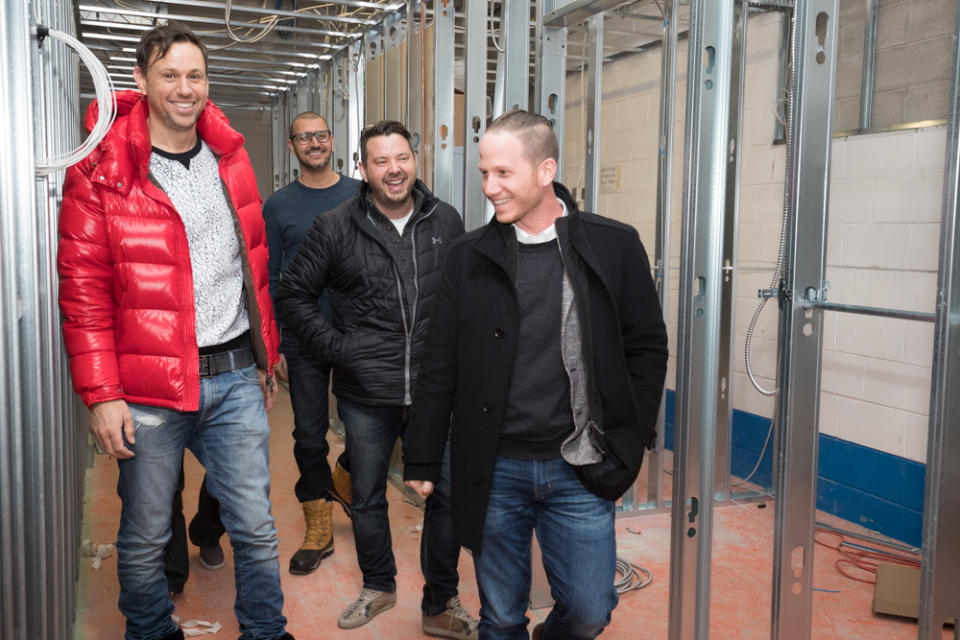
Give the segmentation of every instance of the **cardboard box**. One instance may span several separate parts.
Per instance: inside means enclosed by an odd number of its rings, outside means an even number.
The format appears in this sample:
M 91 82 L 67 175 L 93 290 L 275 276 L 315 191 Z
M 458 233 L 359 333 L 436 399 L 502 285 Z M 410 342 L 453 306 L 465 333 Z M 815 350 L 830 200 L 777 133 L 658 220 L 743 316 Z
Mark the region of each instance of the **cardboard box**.
M 888 614 L 918 619 L 919 609 L 921 572 L 920 567 L 915 567 L 879 562 L 877 570 L 877 576 L 874 590 L 873 609 L 875 613 Z M 944 624 L 953 624 L 954 620 L 950 617 Z

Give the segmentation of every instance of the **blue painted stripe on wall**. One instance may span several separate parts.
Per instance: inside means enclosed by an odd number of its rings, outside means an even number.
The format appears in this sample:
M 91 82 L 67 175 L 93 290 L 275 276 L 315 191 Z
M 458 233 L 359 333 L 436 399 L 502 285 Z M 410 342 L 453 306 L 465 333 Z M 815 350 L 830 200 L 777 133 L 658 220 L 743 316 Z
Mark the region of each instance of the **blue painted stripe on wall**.
M 817 503 L 818 508 L 912 545 L 919 546 L 921 539 L 925 465 L 890 454 L 821 434 L 819 440 Z M 770 425 L 770 419 L 735 409 L 733 413 L 731 462 L 733 475 L 744 477 L 753 469 Z M 773 445 L 772 436 L 760 466 L 752 480 L 765 488 L 772 487 L 772 465 Z M 665 402 L 666 444 L 668 449 L 673 450 L 675 392 L 668 389 Z

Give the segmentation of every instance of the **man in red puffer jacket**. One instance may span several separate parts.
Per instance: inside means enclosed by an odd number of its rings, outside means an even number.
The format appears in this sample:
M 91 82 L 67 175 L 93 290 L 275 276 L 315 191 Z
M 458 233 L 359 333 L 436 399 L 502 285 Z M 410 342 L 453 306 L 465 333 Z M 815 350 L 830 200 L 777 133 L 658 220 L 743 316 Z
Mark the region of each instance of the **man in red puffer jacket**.
M 277 392 L 270 373 L 277 360 L 277 335 L 268 288 L 266 238 L 255 178 L 240 134 L 232 129 L 222 112 L 208 100 L 207 55 L 202 42 L 185 26 L 172 23 L 145 32 L 138 47 L 134 76 L 140 90 L 116 93 L 118 118 L 97 149 L 67 172 L 59 226 L 60 307 L 74 387 L 90 410 L 90 429 L 99 447 L 118 460 L 122 511 L 117 543 L 120 586 L 119 608 L 127 619 L 126 640 L 183 639 L 183 633 L 174 622 L 163 569 L 163 553 L 170 536 L 172 502 L 184 449 L 190 448 L 207 470 L 207 489 L 221 504 L 221 517 L 234 547 L 237 616 L 242 639 L 292 639 L 285 629 L 276 532 L 270 511 L 267 418 Z M 89 128 L 96 119 L 96 102 L 86 117 Z

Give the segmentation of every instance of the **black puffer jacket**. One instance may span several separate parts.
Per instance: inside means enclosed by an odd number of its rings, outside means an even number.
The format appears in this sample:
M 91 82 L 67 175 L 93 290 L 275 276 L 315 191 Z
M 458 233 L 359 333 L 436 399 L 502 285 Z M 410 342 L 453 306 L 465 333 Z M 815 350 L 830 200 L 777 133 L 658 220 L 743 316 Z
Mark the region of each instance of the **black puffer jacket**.
M 419 179 L 415 186 L 417 207 L 400 241 L 413 243 L 415 299 L 403 306 L 401 273 L 410 273 L 398 267 L 381 231 L 377 229 L 369 211 L 367 184 L 362 184 L 357 196 L 332 211 L 317 217 L 292 262 L 283 273 L 275 303 L 285 326 L 296 334 L 302 347 L 333 366 L 334 394 L 349 401 L 378 406 L 397 406 L 410 404 L 432 301 L 440 283 L 440 271 L 452 240 L 464 232 L 462 221 L 453 207 L 437 199 Z M 316 311 L 316 299 L 324 289 L 329 295 L 335 314 L 332 322 Z

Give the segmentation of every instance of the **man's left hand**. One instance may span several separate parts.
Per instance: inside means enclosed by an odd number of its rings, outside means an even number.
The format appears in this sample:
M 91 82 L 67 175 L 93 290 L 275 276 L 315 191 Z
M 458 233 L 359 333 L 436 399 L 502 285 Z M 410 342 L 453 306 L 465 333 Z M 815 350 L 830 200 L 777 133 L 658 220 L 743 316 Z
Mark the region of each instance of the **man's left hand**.
M 277 386 L 273 378 L 264 371 L 258 368 L 258 374 L 263 395 L 265 410 L 269 412 L 274 405 L 277 393 Z
M 433 491 L 434 487 L 434 483 L 430 481 L 414 480 L 408 480 L 404 483 L 409 487 L 415 490 L 421 498 L 426 499 Z

